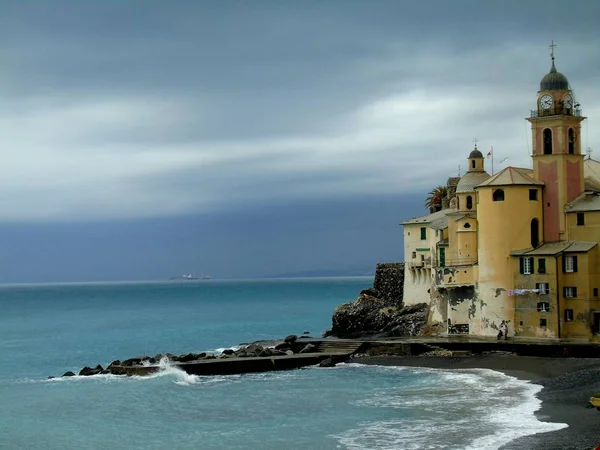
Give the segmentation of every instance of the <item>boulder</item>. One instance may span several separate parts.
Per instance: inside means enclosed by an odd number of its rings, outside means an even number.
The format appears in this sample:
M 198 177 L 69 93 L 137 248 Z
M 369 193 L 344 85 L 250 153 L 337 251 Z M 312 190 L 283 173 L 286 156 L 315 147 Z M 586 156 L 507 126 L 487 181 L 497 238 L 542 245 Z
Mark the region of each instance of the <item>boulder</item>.
M 289 343 L 283 342 L 274 347 L 275 350 L 278 350 L 285 351 L 290 349 L 290 347 Z
M 263 350 L 257 355 L 260 357 L 268 357 L 272 356 L 272 350 L 269 348 L 263 348 Z
M 226 349 L 222 351 L 222 355 L 232 355 L 234 354 L 234 350 L 230 349 Z
M 75 373 L 71 371 L 69 371 L 65 372 L 62 376 L 63 377 L 70 377 L 75 376 Z
M 263 351 L 264 347 L 260 345 L 256 344 L 251 344 L 244 348 L 245 353 L 249 356 L 257 356 Z
M 320 362 L 319 367 L 335 367 L 336 365 L 336 363 L 331 359 L 333 358 L 328 358 Z
M 391 301 L 374 297 L 365 293 L 361 293 L 356 301 L 340 305 L 335 308 L 332 319 L 332 329 L 324 335 L 344 338 L 356 338 L 375 335 L 382 336 L 417 336 L 420 330 L 427 322 L 429 311 L 428 305 L 424 303 L 404 307 L 396 305 Z
M 95 368 L 91 368 L 87 366 L 86 366 L 79 372 L 79 376 L 91 376 L 99 374 L 101 374 L 104 370 L 101 365 L 97 365 Z
M 299 338 L 295 335 L 288 335 L 284 340 L 284 342 L 290 344 L 296 341 Z

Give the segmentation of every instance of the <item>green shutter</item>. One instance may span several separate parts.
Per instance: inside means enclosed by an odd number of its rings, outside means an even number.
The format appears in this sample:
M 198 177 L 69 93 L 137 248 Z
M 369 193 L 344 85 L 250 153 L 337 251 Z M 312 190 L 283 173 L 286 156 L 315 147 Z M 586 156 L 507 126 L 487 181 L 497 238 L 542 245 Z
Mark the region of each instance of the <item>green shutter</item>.
M 520 259 L 520 274 L 524 274 L 524 259 L 522 256 Z
M 546 273 L 546 262 L 545 258 L 539 258 L 538 261 L 538 273 Z

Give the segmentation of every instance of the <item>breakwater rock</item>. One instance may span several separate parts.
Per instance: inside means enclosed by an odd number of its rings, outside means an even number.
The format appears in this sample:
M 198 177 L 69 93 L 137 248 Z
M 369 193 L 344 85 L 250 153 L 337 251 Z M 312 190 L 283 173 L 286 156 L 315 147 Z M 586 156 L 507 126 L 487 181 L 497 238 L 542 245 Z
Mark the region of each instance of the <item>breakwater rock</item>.
M 103 374 L 120 375 L 124 373 L 124 368 L 140 367 L 140 366 L 157 368 L 162 364 L 176 365 L 200 361 L 242 358 L 268 358 L 276 356 L 283 356 L 312 353 L 316 350 L 316 345 L 306 341 L 310 337 L 304 336 L 299 338 L 295 335 L 290 335 L 273 346 L 263 345 L 256 343 L 247 344 L 235 349 L 225 349 L 220 354 L 206 353 L 190 353 L 179 355 L 168 353 L 161 353 L 154 356 L 139 356 L 121 361 L 116 359 L 105 368 L 98 364 L 94 367 L 85 366 L 78 372 L 78 376 L 89 376 Z M 64 372 L 63 377 L 76 376 L 73 371 Z M 148 373 L 153 372 L 149 369 Z
M 368 336 L 384 337 L 389 336 L 416 336 L 427 322 L 429 311 L 428 305 L 424 303 L 407 306 L 403 305 L 404 263 L 384 263 L 377 266 L 373 287 L 362 291 L 355 301 L 340 305 L 335 308 L 332 318 L 332 328 L 323 335 L 343 338 L 356 338 Z

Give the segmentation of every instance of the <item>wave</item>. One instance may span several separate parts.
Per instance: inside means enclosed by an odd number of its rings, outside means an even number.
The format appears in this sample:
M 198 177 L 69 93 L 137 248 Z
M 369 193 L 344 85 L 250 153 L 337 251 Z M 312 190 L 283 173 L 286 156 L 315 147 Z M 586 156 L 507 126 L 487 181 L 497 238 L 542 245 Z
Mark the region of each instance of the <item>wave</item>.
M 351 450 L 376 448 L 381 450 L 401 448 L 410 450 L 452 448 L 469 450 L 496 449 L 519 437 L 558 430 L 568 426 L 564 424 L 539 421 L 534 413 L 541 408 L 541 401 L 535 396 L 543 387 L 492 370 L 484 369 L 465 369 L 451 370 L 389 366 L 370 366 L 353 363 L 337 365 L 343 369 L 370 368 L 391 381 L 383 388 L 370 392 L 368 397 L 352 402 L 355 406 L 374 409 L 385 408 L 398 409 L 399 419 L 362 422 L 358 427 L 333 436 L 342 446 Z

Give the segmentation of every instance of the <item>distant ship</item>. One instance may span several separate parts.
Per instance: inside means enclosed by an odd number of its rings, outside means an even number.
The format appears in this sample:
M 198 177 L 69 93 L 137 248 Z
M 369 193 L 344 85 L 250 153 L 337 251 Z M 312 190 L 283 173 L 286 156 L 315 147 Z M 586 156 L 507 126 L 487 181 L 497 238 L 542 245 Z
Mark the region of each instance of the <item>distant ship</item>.
M 170 280 L 200 280 L 198 279 L 206 280 L 211 279 L 211 276 L 206 274 L 200 275 L 201 276 L 197 276 L 194 274 L 182 274 L 184 275 L 171 277 Z

